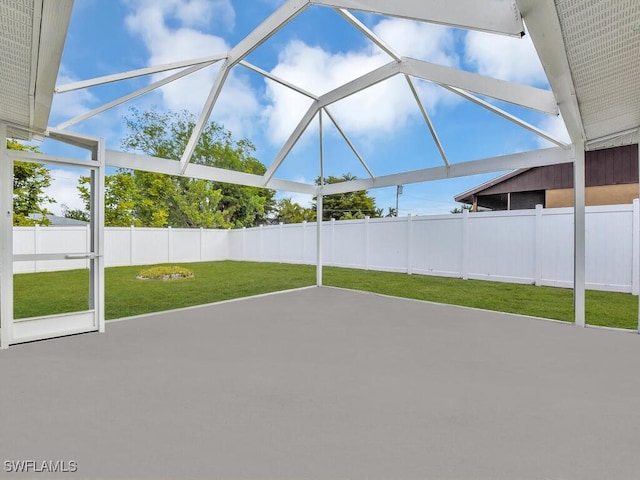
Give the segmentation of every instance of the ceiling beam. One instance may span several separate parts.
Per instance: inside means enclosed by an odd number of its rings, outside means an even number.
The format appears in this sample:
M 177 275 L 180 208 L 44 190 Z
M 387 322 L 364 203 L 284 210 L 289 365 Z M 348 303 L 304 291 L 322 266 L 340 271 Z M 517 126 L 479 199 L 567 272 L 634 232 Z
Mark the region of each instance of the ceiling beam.
M 448 26 L 477 30 L 517 37 L 521 37 L 524 33 L 524 26 L 517 7 L 513 0 L 457 0 L 453 2 L 437 0 L 311 0 L 312 4 L 329 6 L 329 7 L 349 9 L 440 24 Z
M 527 26 L 528 31 L 546 74 L 571 139 L 573 143 L 586 141 L 586 137 L 568 59 L 554 0 L 516 0 Z
M 446 89 L 482 107 L 529 131 L 566 150 L 570 149 L 570 145 L 565 142 L 560 140 L 538 128 L 499 108 L 469 93 L 454 87 L 442 86 Z
M 171 63 L 124 72 L 95 78 L 71 83 L 55 87 L 55 93 L 62 93 L 120 81 L 161 72 L 187 67 L 204 64 L 211 64 L 226 58 L 226 53 L 211 56 Z
M 239 62 L 240 65 L 261 75 L 269 79 L 294 91 L 314 100 L 318 100 L 318 96 L 311 93 L 295 85 L 260 68 L 250 63 L 243 60 L 244 61 Z
M 432 63 L 410 58 L 403 58 L 401 65 L 402 73 L 443 85 L 455 87 L 472 92 L 545 113 L 555 115 L 559 112 L 553 92 L 525 85 L 515 83 Z
M 174 81 L 211 65 L 211 63 L 205 63 L 193 66 L 171 75 L 140 89 L 90 111 L 84 113 L 64 122 L 60 123 L 56 128 L 62 130 L 88 119 L 105 111 L 115 107 Z
M 180 160 L 181 173 L 184 173 L 191 159 L 202 134 L 210 117 L 212 111 L 219 96 L 230 71 L 229 61 L 225 60 L 219 71 L 201 112 L 196 122 L 193 130 Z
M 228 59 L 231 67 L 237 64 L 253 51 L 265 42 L 310 5 L 309 0 L 288 0 L 270 16 L 237 44 L 229 53 Z
M 269 183 L 278 169 L 304 132 L 315 116 L 318 110 L 318 103 L 316 100 L 309 108 L 281 149 L 265 173 L 263 181 L 265 185 Z
M 378 36 L 361 22 L 353 15 L 345 9 L 336 9 L 337 12 L 351 24 L 368 38 L 377 46 L 388 55 L 397 61 L 401 61 L 401 56 L 388 45 Z
M 428 127 L 434 141 L 439 151 L 443 161 L 445 165 L 449 165 L 449 162 L 446 153 L 433 124 L 413 82 L 413 81 L 409 76 L 405 75 L 406 80 L 423 117 L 425 122 Z
M 373 179 L 360 179 L 352 181 L 325 185 L 319 193 L 323 195 L 328 195 L 400 185 L 419 183 L 466 176 L 506 171 L 521 168 L 530 168 L 540 166 L 573 162 L 571 152 L 557 147 L 545 149 L 471 161 L 451 164 L 447 166 L 440 166 L 388 175 L 380 176 Z
M 239 185 L 282 190 L 298 193 L 315 195 L 317 191 L 317 186 L 298 182 L 275 179 L 265 185 L 263 176 L 197 164 L 189 164 L 185 172 L 181 174 L 181 168 L 178 161 L 111 150 L 106 150 L 106 166 L 137 170 L 214 181 Z
M 400 63 L 393 61 L 383 66 L 365 74 L 330 91 L 320 96 L 318 100 L 318 108 L 322 108 L 359 92 L 388 79 L 394 76 L 400 72 Z

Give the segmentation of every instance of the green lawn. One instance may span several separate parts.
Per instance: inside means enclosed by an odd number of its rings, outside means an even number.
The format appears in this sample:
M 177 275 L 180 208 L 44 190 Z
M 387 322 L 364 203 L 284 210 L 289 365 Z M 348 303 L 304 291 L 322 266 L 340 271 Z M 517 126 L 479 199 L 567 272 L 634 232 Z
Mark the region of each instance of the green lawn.
M 111 319 L 213 302 L 311 285 L 315 284 L 315 270 L 312 266 L 279 264 L 223 261 L 191 264 L 185 265 L 196 274 L 194 278 L 170 281 L 137 280 L 136 275 L 144 266 L 106 268 L 105 273 L 106 318 Z M 569 321 L 573 320 L 572 290 L 567 289 L 414 275 L 324 267 L 324 285 L 356 289 L 384 294 Z M 19 318 L 87 309 L 88 299 L 88 270 L 15 275 L 15 315 Z M 587 291 L 587 320 L 588 324 L 633 329 L 637 328 L 638 298 L 629 294 Z

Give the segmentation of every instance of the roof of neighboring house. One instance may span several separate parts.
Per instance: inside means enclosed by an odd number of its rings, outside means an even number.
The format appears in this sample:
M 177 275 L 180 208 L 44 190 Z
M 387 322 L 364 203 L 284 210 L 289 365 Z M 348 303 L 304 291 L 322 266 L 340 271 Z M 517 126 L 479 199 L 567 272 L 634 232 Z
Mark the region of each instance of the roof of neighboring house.
M 88 222 L 83 221 L 75 219 L 58 216 L 51 214 L 46 214 L 45 216 L 48 221 L 50 226 L 84 226 L 88 225 Z M 29 218 L 37 221 L 41 221 L 44 215 L 40 213 L 29 213 Z
M 480 185 L 456 196 L 454 201 L 464 203 L 473 203 L 474 196 L 527 191 L 573 188 L 573 163 L 561 164 L 515 170 Z M 586 186 L 593 186 L 638 183 L 639 178 L 638 159 L 638 144 L 586 152 L 585 157 L 585 168 Z

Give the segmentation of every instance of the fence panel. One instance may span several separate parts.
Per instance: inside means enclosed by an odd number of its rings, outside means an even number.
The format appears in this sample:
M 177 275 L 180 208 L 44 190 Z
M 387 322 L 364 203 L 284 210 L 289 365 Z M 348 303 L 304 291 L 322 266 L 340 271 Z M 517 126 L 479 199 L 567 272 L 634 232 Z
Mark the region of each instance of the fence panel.
M 539 248 L 537 260 L 539 266 L 542 285 L 565 287 L 573 287 L 573 208 L 561 208 L 545 210 L 541 220 L 541 234 L 544 240 Z
M 346 221 L 325 222 L 325 230 L 323 228 L 325 246 L 332 246 L 328 245 L 333 237 L 334 243 L 325 257 L 328 264 L 343 267 L 368 268 L 368 240 L 367 236 L 368 222 L 364 220 L 350 220 Z M 328 234 L 326 226 L 329 227 Z
M 368 244 L 369 268 L 375 270 L 387 271 L 406 272 L 408 268 L 408 223 L 406 218 L 392 218 L 390 219 L 377 219 L 369 221 L 369 225 Z
M 633 214 L 632 210 L 618 206 L 592 207 L 586 217 L 586 274 L 587 288 L 602 290 L 620 291 L 631 292 L 633 269 L 633 263 L 631 259 L 633 248 Z
M 520 283 L 533 283 L 535 279 L 535 211 L 528 211 L 479 213 L 468 215 L 468 278 L 482 279 Z
M 196 262 L 200 261 L 201 255 L 201 237 L 199 229 L 170 229 L 169 247 L 169 262 Z
M 132 265 L 144 265 L 158 263 L 169 263 L 169 238 L 170 230 L 166 228 L 152 229 L 154 228 L 136 228 L 132 251 Z
M 566 287 L 573 285 L 573 208 L 518 211 L 323 222 L 323 263 L 327 265 L 456 277 L 485 279 Z M 316 260 L 317 229 L 315 223 L 232 230 L 125 228 L 105 228 L 105 265 L 112 266 L 223 260 L 242 260 L 313 264 Z M 626 292 L 640 289 L 640 248 L 634 243 L 640 235 L 640 207 L 637 201 L 635 209 L 632 205 L 588 207 L 586 221 L 586 280 L 588 288 Z M 84 227 L 14 227 L 14 254 L 84 252 L 88 250 L 88 229 Z M 61 261 L 14 262 L 14 272 L 19 273 L 58 270 L 87 267 L 87 260 Z
M 116 266 L 127 266 L 133 264 L 132 252 L 133 238 L 135 234 L 134 229 L 127 227 L 115 227 L 111 228 L 105 228 L 104 236 L 105 240 L 105 266 L 109 267 Z
M 416 217 L 412 219 L 411 257 L 411 269 L 412 273 L 452 277 L 461 277 L 463 269 L 462 261 L 463 255 L 463 215 L 447 215 L 442 216 Z

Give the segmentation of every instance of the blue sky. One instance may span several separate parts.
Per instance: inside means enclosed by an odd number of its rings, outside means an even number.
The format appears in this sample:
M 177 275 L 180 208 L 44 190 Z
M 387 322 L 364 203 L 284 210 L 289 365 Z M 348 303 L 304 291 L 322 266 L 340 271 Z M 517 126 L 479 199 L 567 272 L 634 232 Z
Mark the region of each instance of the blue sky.
M 85 0 L 75 3 L 59 76 L 58 84 L 228 51 L 284 2 L 277 0 Z M 388 57 L 332 9 L 312 6 L 248 57 L 250 62 L 318 95 L 390 61 Z M 403 77 L 393 78 L 330 107 L 331 112 L 376 175 L 442 165 L 436 146 Z M 355 12 L 357 17 L 401 55 L 548 89 L 544 74 L 528 36 L 522 40 Z M 257 146 L 256 156 L 268 166 L 307 108 L 309 100 L 238 65 L 233 70 L 211 117 L 233 133 L 236 139 L 247 137 Z M 521 128 L 426 81 L 415 82 L 451 163 L 535 149 L 549 144 Z M 198 115 L 217 71 L 214 66 L 70 128 L 74 130 L 106 138 L 108 148 L 119 149 L 129 104 L 139 109 L 178 110 L 186 109 Z M 497 176 L 493 174 L 406 186 L 400 200 L 400 215 L 446 213 L 456 206 L 453 196 Z M 50 122 L 53 126 L 160 79 L 154 75 L 55 96 Z M 318 175 L 319 139 L 317 122 L 313 122 L 278 171 L 276 177 L 310 182 Z M 325 117 L 325 174 L 338 176 L 348 172 L 364 178 L 368 175 L 329 120 Z M 77 173 L 59 169 L 53 171 L 54 183 L 50 191 L 59 203 L 50 207 L 55 212 L 63 202 L 73 208 L 81 207 L 74 191 Z M 493 103 L 560 138 L 567 138 L 560 119 L 505 104 Z M 395 205 L 395 187 L 370 191 L 383 209 Z M 304 205 L 310 198 L 281 191 L 278 197 L 292 197 Z M 60 148 L 46 141 L 43 150 Z

